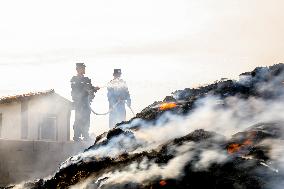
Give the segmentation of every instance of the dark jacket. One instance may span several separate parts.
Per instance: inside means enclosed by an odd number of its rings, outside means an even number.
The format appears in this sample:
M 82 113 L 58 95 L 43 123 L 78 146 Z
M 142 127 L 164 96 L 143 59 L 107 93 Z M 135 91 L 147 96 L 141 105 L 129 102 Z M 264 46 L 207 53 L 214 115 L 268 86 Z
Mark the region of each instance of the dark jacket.
M 89 104 L 94 97 L 94 93 L 96 92 L 95 87 L 92 86 L 91 79 L 87 78 L 89 77 L 79 76 L 73 76 L 71 80 L 71 87 L 72 91 L 71 92 L 72 100 L 74 101 L 75 107 L 75 108 L 78 106 L 89 106 Z

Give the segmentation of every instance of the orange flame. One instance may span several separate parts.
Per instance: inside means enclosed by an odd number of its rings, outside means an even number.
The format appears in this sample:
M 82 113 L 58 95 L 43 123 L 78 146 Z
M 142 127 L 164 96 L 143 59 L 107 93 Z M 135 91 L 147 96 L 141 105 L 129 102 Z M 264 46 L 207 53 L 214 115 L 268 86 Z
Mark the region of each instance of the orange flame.
M 235 144 L 230 144 L 227 149 L 228 153 L 231 154 L 235 153 L 241 150 L 242 147 L 251 145 L 253 144 L 252 140 L 248 139 L 246 140 L 241 144 L 233 143 Z
M 162 180 L 159 182 L 160 186 L 165 186 L 167 184 L 166 181 Z
M 177 104 L 174 102 L 170 102 L 166 103 L 162 103 L 159 107 L 159 110 L 163 110 L 162 111 L 170 109 L 177 107 Z
M 232 154 L 239 151 L 241 147 L 241 145 L 239 144 L 232 144 L 228 146 L 227 150 L 229 154 Z
M 242 147 L 247 146 L 253 145 L 254 138 L 256 137 L 257 133 L 256 131 L 252 131 L 246 134 L 247 139 L 241 143 L 240 144 L 236 143 L 230 144 L 227 148 L 228 153 L 231 154 L 232 154 L 241 150 Z

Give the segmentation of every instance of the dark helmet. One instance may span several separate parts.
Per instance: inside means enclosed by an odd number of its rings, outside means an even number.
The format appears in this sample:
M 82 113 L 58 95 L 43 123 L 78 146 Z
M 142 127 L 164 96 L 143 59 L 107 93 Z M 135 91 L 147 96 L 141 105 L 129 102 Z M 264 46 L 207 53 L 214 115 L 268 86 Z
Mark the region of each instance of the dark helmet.
M 76 63 L 76 68 L 85 67 L 87 66 L 83 63 Z
M 121 69 L 114 69 L 113 75 L 121 75 Z

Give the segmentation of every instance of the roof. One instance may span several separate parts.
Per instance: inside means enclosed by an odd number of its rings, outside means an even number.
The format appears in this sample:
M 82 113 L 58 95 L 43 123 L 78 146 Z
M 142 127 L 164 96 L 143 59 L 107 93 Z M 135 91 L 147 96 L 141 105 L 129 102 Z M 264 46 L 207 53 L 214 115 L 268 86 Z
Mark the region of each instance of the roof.
M 20 102 L 33 99 L 34 98 L 38 97 L 42 97 L 56 94 L 54 89 L 52 89 L 48 90 L 39 92 L 32 92 L 24 94 L 11 96 L 8 96 L 0 98 L 0 104 L 4 104 L 14 102 Z M 59 96 L 68 102 L 70 102 L 70 101 L 64 98 L 59 95 L 57 96 Z

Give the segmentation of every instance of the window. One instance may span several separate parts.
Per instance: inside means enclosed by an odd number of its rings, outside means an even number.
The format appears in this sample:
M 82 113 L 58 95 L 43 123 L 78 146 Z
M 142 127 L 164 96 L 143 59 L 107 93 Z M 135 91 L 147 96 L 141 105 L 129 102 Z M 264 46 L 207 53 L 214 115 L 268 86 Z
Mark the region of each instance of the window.
M 38 136 L 39 140 L 51 140 L 56 141 L 58 139 L 57 124 L 57 116 L 53 114 L 47 114 L 43 116 L 42 115 L 42 120 L 39 126 L 39 134 Z

